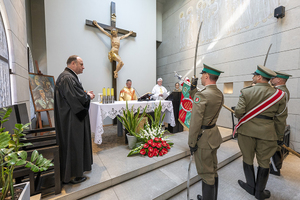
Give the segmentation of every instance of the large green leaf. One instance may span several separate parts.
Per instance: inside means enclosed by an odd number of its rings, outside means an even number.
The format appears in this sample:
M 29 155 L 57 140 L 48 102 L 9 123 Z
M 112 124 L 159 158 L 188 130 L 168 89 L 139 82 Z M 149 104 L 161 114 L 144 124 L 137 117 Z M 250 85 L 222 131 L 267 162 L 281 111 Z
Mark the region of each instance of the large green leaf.
M 44 158 L 39 166 L 40 167 L 48 167 L 48 166 L 51 162 L 51 160 L 46 160 L 48 159 Z
M 31 162 L 33 162 L 38 158 L 39 154 L 35 149 L 32 153 L 31 158 Z
M 6 148 L 9 144 L 10 139 L 11 139 L 10 135 L 8 131 L 0 133 L 0 148 Z
M 25 151 L 19 151 L 18 154 L 23 160 L 26 160 L 27 158 L 27 152 Z
M 13 148 L 17 146 L 16 145 L 15 141 L 11 140 L 9 142 L 9 148 Z
M 7 161 L 8 163 L 8 165 L 14 165 L 20 160 L 18 159 L 13 158 L 13 159 Z
M 144 146 L 142 145 L 138 147 L 134 149 L 133 149 L 128 153 L 127 157 L 132 156 L 130 155 L 138 154 L 142 148 Z
M 13 153 L 8 153 L 10 154 L 6 155 L 12 159 L 18 159 L 18 154 L 15 152 L 11 152 Z
M 5 119 L 9 118 L 10 115 L 12 111 L 12 108 L 9 107 L 9 108 L 3 110 L 6 110 L 6 112 L 4 116 L 3 115 L 3 119 Z
M 39 170 L 39 169 L 36 165 L 32 165 L 31 168 L 32 171 L 34 172 L 38 172 Z
M 36 165 L 39 166 L 43 160 L 43 156 L 44 155 L 40 154 L 37 159 L 36 161 Z
M 31 168 L 33 164 L 30 162 L 29 162 L 24 166 L 27 168 Z
M 17 164 L 15 165 L 20 166 L 26 164 L 26 161 L 21 159 L 15 163 Z
M 11 148 L 9 149 L 5 148 L 2 148 L 0 151 L 5 155 L 6 155 L 13 151 L 15 149 Z

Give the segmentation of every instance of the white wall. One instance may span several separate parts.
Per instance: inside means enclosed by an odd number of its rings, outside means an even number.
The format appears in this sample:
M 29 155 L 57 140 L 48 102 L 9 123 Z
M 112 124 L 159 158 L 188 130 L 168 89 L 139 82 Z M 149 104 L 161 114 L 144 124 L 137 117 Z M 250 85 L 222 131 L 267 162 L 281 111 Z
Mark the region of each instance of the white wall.
M 163 8 L 163 4 L 159 2 L 157 2 L 156 11 L 156 40 L 160 42 L 162 41 L 162 20 Z
M 102 92 L 102 87 L 112 87 L 112 80 L 111 76 L 112 72 L 111 65 L 107 56 L 110 49 L 110 39 L 99 30 L 85 25 L 85 19 L 96 20 L 101 23 L 110 25 L 110 0 L 93 1 L 71 0 L 45 0 L 45 7 L 46 35 L 47 57 L 47 70 L 49 75 L 54 75 L 56 79 L 66 66 L 66 61 L 69 56 L 75 54 L 79 55 L 83 60 L 85 68 L 84 73 L 79 76 L 86 90 L 93 90 L 95 94 Z M 156 1 L 152 0 L 128 0 L 124 1 L 120 0 L 115 0 L 117 20 L 116 26 L 123 29 L 132 30 L 137 33 L 137 38 L 129 37 L 121 41 L 119 54 L 125 64 L 119 72 L 119 77 L 117 80 L 118 93 L 124 85 L 128 78 L 132 79 L 133 85 L 137 90 L 140 95 L 150 91 L 156 82 Z
M 203 62 L 219 68 L 226 72 L 221 75 L 217 85 L 222 92 L 223 90 L 223 84 L 229 82 L 233 82 L 233 94 L 225 94 L 225 105 L 230 107 L 236 105 L 240 91 L 243 87 L 245 81 L 251 81 L 252 76 L 251 73 L 255 71 L 257 64 L 263 64 L 265 56 L 270 44 L 273 43 L 266 66 L 273 70 L 281 70 L 294 75 L 288 80 L 287 85 L 291 94 L 291 98 L 289 104 L 289 116 L 287 121 L 291 126 L 291 145 L 295 150 L 300 151 L 300 107 L 300 37 L 299 33 L 300 29 L 299 23 L 300 13 L 300 1 L 296 0 L 289 0 L 263 1 L 267 4 L 260 4 L 262 1 L 245 0 L 243 5 L 233 0 L 224 1 L 220 0 L 214 0 L 220 7 L 206 8 L 202 19 L 207 25 L 203 24 L 201 32 L 200 41 L 198 49 L 197 76 L 203 67 Z M 196 42 L 199 24 L 198 17 L 199 11 L 197 8 L 198 0 L 173 0 L 166 2 L 163 7 L 163 35 L 162 44 L 159 46 L 157 54 L 157 75 L 164 79 L 164 84 L 173 87 L 176 80 L 173 71 L 177 71 L 182 75 L 191 77 L 193 74 L 193 68 Z M 232 127 L 231 117 L 231 113 L 223 108 L 217 123 L 221 126 L 228 127 Z M 286 7 L 286 16 L 282 19 L 277 19 L 273 17 L 274 10 L 270 4 L 275 2 Z M 192 7 L 192 15 L 189 19 L 185 18 L 184 26 L 180 26 L 180 12 L 187 18 L 187 11 Z M 219 34 L 216 33 L 215 24 L 219 24 Z M 239 7 L 245 5 L 245 9 L 238 9 Z M 215 18 L 205 18 L 207 16 L 215 16 Z M 229 2 L 229 6 L 225 6 L 225 2 Z M 230 27 L 227 22 L 233 22 Z M 211 12 L 211 15 L 209 15 L 205 12 Z M 202 2 L 212 2 L 203 0 Z M 225 9 L 229 8 L 229 12 Z

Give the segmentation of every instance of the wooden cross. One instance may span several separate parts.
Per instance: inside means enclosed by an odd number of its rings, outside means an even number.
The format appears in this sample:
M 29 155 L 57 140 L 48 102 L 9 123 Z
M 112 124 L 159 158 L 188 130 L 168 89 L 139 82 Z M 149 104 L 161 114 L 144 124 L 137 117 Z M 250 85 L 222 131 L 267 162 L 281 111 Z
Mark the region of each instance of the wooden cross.
M 115 2 L 111 2 L 111 24 L 110 26 L 103 24 L 97 22 L 103 29 L 107 31 L 111 31 L 113 28 L 118 29 L 118 33 L 122 34 L 126 34 L 130 32 L 127 30 L 121 29 L 116 27 L 116 9 Z M 116 69 L 116 61 L 113 61 L 112 64 L 112 83 L 114 90 L 114 97 L 116 101 L 117 93 L 117 81 L 115 77 L 114 79 L 114 73 L 113 73 Z M 91 20 L 86 20 L 86 25 L 89 26 L 96 28 L 97 28 L 93 23 L 93 21 Z M 136 33 L 134 31 L 130 36 L 132 37 L 136 37 Z

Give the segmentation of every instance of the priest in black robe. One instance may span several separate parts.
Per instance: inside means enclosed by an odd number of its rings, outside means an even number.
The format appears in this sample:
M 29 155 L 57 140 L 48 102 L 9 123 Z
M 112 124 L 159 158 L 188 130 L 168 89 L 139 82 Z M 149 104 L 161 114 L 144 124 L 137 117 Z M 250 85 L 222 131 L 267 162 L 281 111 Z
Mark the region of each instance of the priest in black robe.
M 76 184 L 84 181 L 87 179 L 83 175 L 83 171 L 90 171 L 92 163 L 93 163 L 91 137 L 90 123 L 88 111 L 91 99 L 95 97 L 93 91 L 85 92 L 77 75 L 83 72 L 84 67 L 82 59 L 76 55 L 68 57 L 67 66 L 63 72 L 61 73 L 56 81 L 54 101 L 54 112 L 56 132 L 57 141 L 59 145 L 61 180 L 65 183 L 71 183 Z

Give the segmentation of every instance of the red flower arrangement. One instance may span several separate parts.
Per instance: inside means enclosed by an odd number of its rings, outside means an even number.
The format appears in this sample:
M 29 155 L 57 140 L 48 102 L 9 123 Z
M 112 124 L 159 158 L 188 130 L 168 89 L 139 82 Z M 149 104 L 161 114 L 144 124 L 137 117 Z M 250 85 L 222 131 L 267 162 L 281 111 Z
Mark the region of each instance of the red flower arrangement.
M 151 139 L 146 142 L 142 147 L 139 152 L 142 155 L 148 155 L 148 157 L 158 156 L 162 156 L 165 154 L 167 154 L 169 149 L 171 149 L 171 145 L 173 145 L 173 143 L 168 143 L 161 138 L 156 138 L 153 140 Z

